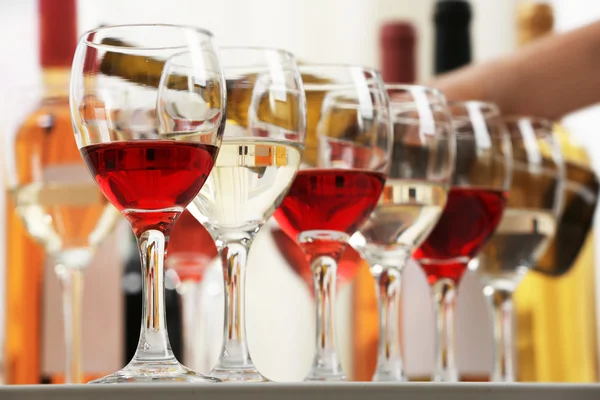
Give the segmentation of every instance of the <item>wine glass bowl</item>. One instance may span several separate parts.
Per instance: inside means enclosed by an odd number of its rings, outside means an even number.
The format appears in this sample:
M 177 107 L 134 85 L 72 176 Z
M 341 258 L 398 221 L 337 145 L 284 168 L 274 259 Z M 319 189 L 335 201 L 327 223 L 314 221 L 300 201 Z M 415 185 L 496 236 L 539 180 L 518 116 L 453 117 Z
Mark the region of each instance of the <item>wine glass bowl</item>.
M 301 167 L 287 196 L 274 214 L 282 230 L 303 249 L 311 270 L 317 309 L 316 350 L 314 359 L 306 381 L 342 381 L 346 379 L 335 348 L 334 311 L 338 261 L 350 237 L 370 215 L 380 196 L 390 164 L 391 132 L 389 117 L 389 100 L 379 73 L 371 69 L 354 66 L 328 65 L 308 65 L 300 67 L 307 99 L 307 139 Z
M 456 136 L 456 152 L 454 173 L 445 208 L 438 222 L 427 238 L 413 254 L 426 274 L 432 290 L 436 330 L 435 369 L 432 380 L 452 382 L 459 380 L 454 358 L 454 337 L 453 318 L 457 287 L 472 258 L 476 256 L 488 239 L 494 232 L 503 214 L 511 181 L 511 142 L 498 108 L 493 104 L 474 101 L 448 103 Z
M 247 256 L 254 238 L 285 197 L 300 166 L 305 134 L 305 100 L 301 77 L 293 55 L 277 48 L 221 48 L 219 53 L 226 81 L 227 99 L 227 123 L 218 159 L 205 185 L 187 209 L 204 225 L 215 241 L 223 266 L 225 297 L 224 339 L 220 357 L 210 375 L 229 382 L 263 382 L 268 381 L 254 366 L 247 343 L 245 320 L 245 280 Z
M 171 25 L 129 25 L 103 27 L 84 34 L 78 44 L 72 67 L 70 100 L 71 112 L 76 141 L 85 164 L 106 198 L 128 219 L 137 238 L 142 262 L 143 296 L 143 314 L 139 345 L 131 362 L 118 372 L 97 380 L 93 383 L 148 382 L 217 382 L 217 379 L 205 377 L 182 366 L 172 354 L 167 335 L 164 297 L 165 255 L 170 231 L 183 210 L 200 190 L 212 169 L 221 139 L 224 122 L 225 86 L 217 54 L 209 32 L 200 29 Z
M 378 359 L 373 381 L 402 381 L 406 379 L 403 371 L 398 330 L 398 321 L 401 284 L 401 272 L 412 253 L 425 239 L 438 221 L 445 205 L 454 166 L 455 140 L 450 117 L 444 96 L 435 89 L 419 86 L 387 84 L 386 88 L 390 98 L 391 120 L 394 132 L 390 172 L 378 205 L 357 233 L 353 235 L 350 242 L 369 263 L 371 273 L 375 279 L 379 310 L 380 335 Z
M 526 272 L 535 265 L 546 249 L 554 235 L 562 207 L 565 171 L 560 148 L 553 132 L 553 122 L 543 119 L 527 117 L 512 117 L 504 119 L 512 145 L 512 182 L 509 200 L 501 221 L 495 233 L 483 248 L 478 257 L 477 274 L 484 286 L 483 291 L 491 308 L 494 337 L 494 348 L 492 381 L 511 382 L 515 380 L 513 334 L 513 312 L 512 295 Z

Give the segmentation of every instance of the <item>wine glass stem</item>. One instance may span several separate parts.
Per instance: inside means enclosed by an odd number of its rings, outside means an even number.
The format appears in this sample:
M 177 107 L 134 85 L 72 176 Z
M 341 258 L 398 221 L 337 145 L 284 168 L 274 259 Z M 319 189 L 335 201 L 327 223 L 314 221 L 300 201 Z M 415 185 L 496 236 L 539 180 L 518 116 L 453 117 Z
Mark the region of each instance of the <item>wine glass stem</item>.
M 82 339 L 82 312 L 83 290 L 83 280 L 84 274 L 83 269 L 67 267 L 61 264 L 56 264 L 55 270 L 60 280 L 62 292 L 63 313 L 65 344 L 65 383 L 83 383 L 81 343 Z
M 165 277 L 164 258 L 168 241 L 162 231 L 151 229 L 140 234 L 137 238 L 140 252 L 143 283 L 142 290 L 142 326 L 138 346 L 132 362 L 176 361 L 169 343 L 166 327 L 165 302 Z
M 225 292 L 224 329 L 224 337 L 221 355 L 216 368 L 225 369 L 255 369 L 250 356 L 247 343 L 245 313 L 245 285 L 247 256 L 251 243 L 251 239 L 244 239 L 240 241 L 228 241 L 219 250 L 223 265 Z
M 454 382 L 458 381 L 458 374 L 455 363 L 454 332 L 454 312 L 456 300 L 456 283 L 449 279 L 439 279 L 433 286 L 434 313 L 436 329 L 435 348 L 436 360 L 433 381 L 444 382 Z
M 198 321 L 200 317 L 199 309 L 201 294 L 201 282 L 193 280 L 187 280 L 182 283 L 185 287 L 181 297 L 182 303 L 183 334 L 184 346 L 184 350 L 183 361 L 187 367 L 197 370 L 198 359 L 197 355 L 198 345 L 196 340 L 197 334 Z
M 488 286 L 484 291 L 491 308 L 494 346 L 493 359 L 492 381 L 497 382 L 515 382 L 514 365 L 513 329 L 514 315 L 513 308 L 512 291 L 492 288 Z
M 310 261 L 313 278 L 314 291 L 316 304 L 316 353 L 307 380 L 341 380 L 345 379 L 337 353 L 335 343 L 335 320 L 336 290 L 337 260 L 330 256 L 318 256 Z
M 398 327 L 399 322 L 398 318 L 400 309 L 401 281 L 401 273 L 399 269 L 395 268 L 384 268 L 380 275 L 375 277 L 376 283 L 376 289 L 379 312 L 379 328 L 380 334 L 377 365 L 375 373 L 373 377 L 373 381 L 401 381 L 405 380 L 403 368 Z

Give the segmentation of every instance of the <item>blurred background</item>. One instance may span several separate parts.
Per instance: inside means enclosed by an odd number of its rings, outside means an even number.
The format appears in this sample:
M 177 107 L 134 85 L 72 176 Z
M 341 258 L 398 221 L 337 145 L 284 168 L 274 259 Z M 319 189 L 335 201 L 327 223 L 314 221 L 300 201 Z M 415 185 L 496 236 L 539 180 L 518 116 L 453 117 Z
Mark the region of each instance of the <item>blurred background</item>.
M 247 45 L 280 47 L 290 50 L 302 61 L 360 64 L 380 68 L 382 64 L 381 28 L 387 22 L 400 20 L 411 23 L 415 31 L 414 63 L 417 83 L 434 77 L 434 0 L 168 0 L 78 0 L 77 5 L 77 29 L 79 34 L 103 24 L 156 23 L 186 24 L 206 28 L 214 32 L 218 45 Z M 303 378 L 311 361 L 314 327 L 314 311 L 308 287 L 287 266 L 267 228 L 263 230 L 250 253 L 248 280 L 248 330 L 250 349 L 258 369 L 268 378 L 279 381 L 297 381 Z M 532 319 L 529 326 L 519 318 L 519 371 L 522 380 L 583 381 L 598 380 L 598 330 L 594 291 L 587 292 L 581 281 L 600 289 L 595 270 L 598 254 L 591 250 L 600 240 L 596 237 L 581 254 L 573 271 L 591 271 L 568 289 L 555 288 L 555 303 L 545 303 L 555 317 L 542 321 Z M 139 289 L 135 279 L 128 279 L 125 267 L 134 252 L 129 228 L 125 223 L 100 248 L 85 277 L 83 349 L 85 373 L 91 376 L 118 370 L 126 360 L 128 295 Z M 8 93 L 11 87 L 41 81 L 37 0 L 0 0 L 0 58 L 0 93 Z M 373 325 L 374 292 L 367 272 L 360 273 L 354 284 L 343 287 L 339 299 L 338 337 L 344 365 L 354 379 L 366 380 L 374 367 L 373 349 L 377 338 Z M 458 309 L 457 331 L 458 367 L 465 379 L 486 379 L 491 369 L 491 331 L 488 313 L 479 282 L 468 273 L 461 284 Z M 406 270 L 404 279 L 403 338 L 407 374 L 414 379 L 427 378 L 433 367 L 433 330 L 431 305 L 427 284 L 421 270 L 413 265 Z M 531 1 L 503 0 L 471 0 L 473 18 L 469 24 L 472 53 L 471 62 L 480 62 L 502 56 L 518 49 L 518 7 Z M 39 334 L 32 336 L 40 363 L 39 376 L 50 377 L 63 371 L 63 352 L 59 286 L 51 267 L 46 269 L 43 279 L 26 290 L 41 290 Z M 196 365 L 199 370 L 209 370 L 219 351 L 222 321 L 222 277 L 218 265 L 213 265 L 204 277 L 198 346 L 202 349 Z M 568 116 L 561 122 L 573 139 L 588 150 L 592 166 L 597 172 L 600 159 L 600 138 L 596 131 L 600 123 L 600 108 L 593 107 Z M 600 3 L 587 0 L 555 0 L 550 2 L 554 13 L 554 32 L 563 32 L 600 19 Z M 4 280 L 0 279 L 0 340 L 4 342 L 7 330 Z M 0 234 L 0 254 L 4 254 L 11 243 L 11 230 L 1 229 Z M 8 262 L 3 256 L 0 260 L 0 278 L 11 268 L 28 268 Z M 573 305 L 572 298 L 578 294 L 586 296 L 588 306 Z M 135 319 L 132 335 L 137 339 L 140 319 Z M 541 334 L 554 335 L 552 340 L 539 339 Z M 558 329 L 564 324 L 572 324 L 570 331 Z M 577 321 L 562 316 L 578 313 Z M 4 209 L 5 194 L 0 192 L 0 203 Z M 11 97 L 1 95 L 2 102 L 11 102 Z M 7 370 L 14 367 L 5 361 L 3 368 Z

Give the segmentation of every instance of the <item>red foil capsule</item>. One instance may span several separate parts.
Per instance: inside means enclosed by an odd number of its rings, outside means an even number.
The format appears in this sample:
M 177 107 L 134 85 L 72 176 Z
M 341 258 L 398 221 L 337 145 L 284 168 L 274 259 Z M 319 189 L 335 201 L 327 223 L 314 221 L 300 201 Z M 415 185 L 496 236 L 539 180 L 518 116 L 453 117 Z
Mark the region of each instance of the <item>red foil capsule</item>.
M 386 83 L 413 83 L 416 79 L 416 31 L 414 27 L 411 23 L 403 21 L 393 21 L 383 25 L 380 31 L 381 72 L 383 79 Z

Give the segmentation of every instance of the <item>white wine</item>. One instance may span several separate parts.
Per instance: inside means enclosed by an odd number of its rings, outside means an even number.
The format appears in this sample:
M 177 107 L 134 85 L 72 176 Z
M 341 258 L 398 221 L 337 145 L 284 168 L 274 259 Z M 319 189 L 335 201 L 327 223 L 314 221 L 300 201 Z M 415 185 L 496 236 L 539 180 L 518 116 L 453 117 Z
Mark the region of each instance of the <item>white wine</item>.
M 407 256 L 425 240 L 438 221 L 446 204 L 448 188 L 441 184 L 415 180 L 388 179 L 377 207 L 372 213 L 369 219 L 351 239 L 351 244 L 367 258 L 377 257 L 377 253 L 387 252 L 392 255 L 397 250 L 408 252 Z M 371 268 L 380 268 L 375 265 Z
M 520 208 L 507 208 L 495 233 L 482 250 L 479 257 L 477 272 L 484 285 L 489 285 L 497 289 L 514 291 L 527 270 L 533 266 L 545 251 L 556 231 L 556 216 L 550 211 Z
M 75 182 L 63 181 L 40 183 L 33 183 L 19 187 L 13 192 L 17 211 L 24 222 L 26 229 L 30 235 L 43 244 L 47 251 L 51 255 L 60 263 L 66 263 L 70 267 L 83 267 L 89 263 L 93 254 L 93 250 L 109 234 L 120 217 L 119 213 L 104 197 L 94 182 L 90 178 L 90 182 Z
M 293 181 L 300 166 L 303 145 L 289 141 L 257 137 L 228 137 L 223 140 L 215 165 L 201 191 L 187 208 L 209 231 L 221 231 L 229 229 L 233 232 L 254 230 L 266 222 L 281 203 Z

